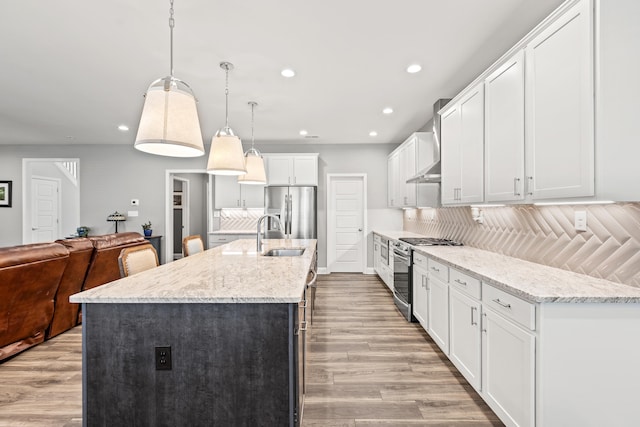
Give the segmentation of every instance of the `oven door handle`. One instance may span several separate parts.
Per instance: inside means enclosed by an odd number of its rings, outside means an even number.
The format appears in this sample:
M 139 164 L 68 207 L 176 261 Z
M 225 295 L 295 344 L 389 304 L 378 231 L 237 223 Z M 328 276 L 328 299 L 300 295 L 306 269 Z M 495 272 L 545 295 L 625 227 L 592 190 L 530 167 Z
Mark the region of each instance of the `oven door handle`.
M 410 260 L 409 257 L 401 253 L 394 251 L 394 258 L 398 258 L 408 265 L 410 264 Z

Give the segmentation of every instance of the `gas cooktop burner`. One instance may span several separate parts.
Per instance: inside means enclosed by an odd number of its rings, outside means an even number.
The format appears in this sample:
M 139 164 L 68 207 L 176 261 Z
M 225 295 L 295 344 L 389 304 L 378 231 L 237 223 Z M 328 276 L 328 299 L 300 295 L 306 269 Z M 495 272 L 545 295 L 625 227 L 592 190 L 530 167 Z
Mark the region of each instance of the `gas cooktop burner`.
M 449 239 L 437 238 L 432 238 L 426 237 L 424 238 L 400 238 L 399 240 L 414 246 L 463 246 L 463 244 Z

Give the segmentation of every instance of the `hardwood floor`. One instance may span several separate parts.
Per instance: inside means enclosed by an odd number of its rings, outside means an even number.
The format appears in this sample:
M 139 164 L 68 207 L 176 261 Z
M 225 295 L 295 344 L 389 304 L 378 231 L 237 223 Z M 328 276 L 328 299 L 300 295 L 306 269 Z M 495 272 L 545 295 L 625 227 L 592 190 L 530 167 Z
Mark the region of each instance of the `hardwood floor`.
M 453 366 L 419 325 L 406 322 L 395 308 L 389 291 L 377 277 L 358 274 L 334 274 L 319 277 L 315 314 L 311 332 L 308 357 L 307 388 L 303 427 L 344 427 L 489 426 L 502 424 Z M 81 426 L 81 326 L 51 340 L 24 352 L 0 365 L 0 427 Z
M 395 308 L 390 290 L 377 277 L 358 274 L 332 274 L 319 277 L 314 321 L 311 329 L 308 359 L 307 392 L 305 399 L 303 423 L 304 427 L 441 426 L 498 426 L 503 425 L 417 323 L 408 323 Z

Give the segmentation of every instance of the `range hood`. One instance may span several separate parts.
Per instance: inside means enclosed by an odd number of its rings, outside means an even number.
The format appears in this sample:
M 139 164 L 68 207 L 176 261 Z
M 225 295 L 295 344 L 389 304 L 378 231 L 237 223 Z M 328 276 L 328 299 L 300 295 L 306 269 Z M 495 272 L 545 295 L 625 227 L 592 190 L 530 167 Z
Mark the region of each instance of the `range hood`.
M 440 99 L 435 102 L 433 108 L 434 112 L 433 117 L 433 129 L 432 160 L 429 165 L 417 172 L 417 174 L 407 180 L 406 183 L 439 183 L 441 179 L 440 151 L 441 147 L 440 139 L 441 135 L 441 117 L 438 111 L 444 107 L 451 99 Z

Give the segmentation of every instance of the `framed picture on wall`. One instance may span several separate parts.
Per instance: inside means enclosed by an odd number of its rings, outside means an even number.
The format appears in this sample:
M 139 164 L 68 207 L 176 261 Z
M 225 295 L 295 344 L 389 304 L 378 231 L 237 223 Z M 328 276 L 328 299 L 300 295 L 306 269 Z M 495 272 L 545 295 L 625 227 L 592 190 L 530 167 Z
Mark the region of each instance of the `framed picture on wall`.
M 12 207 L 12 181 L 0 181 L 0 207 Z

